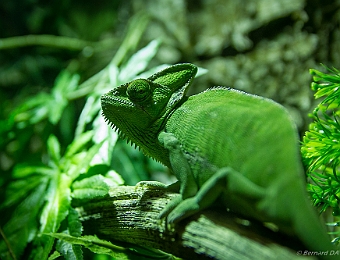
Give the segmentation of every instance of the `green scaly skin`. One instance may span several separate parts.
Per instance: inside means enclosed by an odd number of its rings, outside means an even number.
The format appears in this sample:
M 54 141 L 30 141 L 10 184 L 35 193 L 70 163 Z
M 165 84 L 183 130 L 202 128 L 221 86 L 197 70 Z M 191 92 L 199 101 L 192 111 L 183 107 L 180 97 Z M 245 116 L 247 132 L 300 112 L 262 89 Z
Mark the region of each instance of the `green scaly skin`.
M 180 196 L 167 205 L 160 215 L 161 218 L 167 217 L 168 223 L 175 223 L 209 207 L 218 200 L 223 202 L 227 208 L 244 216 L 264 222 L 271 222 L 277 225 L 282 232 L 297 235 L 309 250 L 319 251 L 334 250 L 324 227 L 310 204 L 305 189 L 303 170 L 300 161 L 296 129 L 288 113 L 282 106 L 268 99 L 227 88 L 217 87 L 190 97 L 185 95 L 197 71 L 197 67 L 191 64 L 177 64 L 157 73 L 146 79 L 138 79 L 120 86 L 103 95 L 102 100 L 103 115 L 108 123 L 119 130 L 123 135 L 142 149 L 144 153 L 166 165 L 178 178 Z M 336 259 L 338 256 L 325 256 L 325 258 Z

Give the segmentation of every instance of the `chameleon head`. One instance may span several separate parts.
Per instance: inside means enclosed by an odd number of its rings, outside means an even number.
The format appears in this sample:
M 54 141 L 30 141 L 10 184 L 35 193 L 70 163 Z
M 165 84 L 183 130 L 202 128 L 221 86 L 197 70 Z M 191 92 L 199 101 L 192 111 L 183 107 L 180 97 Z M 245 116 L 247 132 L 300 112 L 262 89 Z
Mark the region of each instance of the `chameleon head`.
M 149 154 L 148 150 L 154 150 L 156 147 L 147 147 L 154 145 L 167 117 L 178 103 L 182 100 L 197 71 L 197 67 L 191 64 L 180 64 L 166 68 L 146 79 L 137 79 L 122 85 L 101 96 L 102 112 L 104 117 L 112 126 L 116 128 L 130 140 Z

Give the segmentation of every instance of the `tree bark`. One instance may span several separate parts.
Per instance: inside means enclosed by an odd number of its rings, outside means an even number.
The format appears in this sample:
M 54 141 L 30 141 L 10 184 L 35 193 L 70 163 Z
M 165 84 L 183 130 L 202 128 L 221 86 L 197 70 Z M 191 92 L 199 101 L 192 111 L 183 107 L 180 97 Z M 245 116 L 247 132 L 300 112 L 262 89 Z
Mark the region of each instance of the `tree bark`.
M 250 222 L 239 218 L 225 210 L 215 208 L 203 211 L 189 218 L 184 220 L 172 227 L 167 227 L 164 220 L 158 219 L 159 213 L 169 201 L 178 195 L 154 187 L 146 186 L 120 186 L 111 189 L 107 196 L 84 202 L 78 201 L 75 205 L 80 215 L 86 233 L 94 234 L 101 238 L 109 240 L 114 243 L 116 241 L 125 242 L 158 249 L 184 259 L 243 259 L 317 259 L 313 257 L 307 258 L 298 255 L 305 253 L 304 247 L 295 239 L 272 231 L 257 223 Z

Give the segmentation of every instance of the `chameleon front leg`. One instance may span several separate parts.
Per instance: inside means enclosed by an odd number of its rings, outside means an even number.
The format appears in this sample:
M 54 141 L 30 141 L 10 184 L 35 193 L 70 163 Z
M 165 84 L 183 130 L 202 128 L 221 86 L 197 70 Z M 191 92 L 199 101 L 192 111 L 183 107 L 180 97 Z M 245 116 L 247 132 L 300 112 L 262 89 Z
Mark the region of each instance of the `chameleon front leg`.
M 158 137 L 158 139 L 164 146 L 169 152 L 170 163 L 171 163 L 173 173 L 175 174 L 180 184 L 180 189 L 179 191 L 183 199 L 194 196 L 197 192 L 198 188 L 197 184 L 186 157 L 185 156 L 182 151 L 181 146 L 177 138 L 171 133 L 161 132 Z
M 181 185 L 180 189 L 182 196 L 169 203 L 159 216 L 162 218 L 167 216 L 167 223 L 175 223 L 196 213 L 210 206 L 226 191 L 247 201 L 254 201 L 259 200 L 265 196 L 265 192 L 263 188 L 255 184 L 238 172 L 229 167 L 221 168 L 206 181 L 199 190 L 188 162 L 177 139 L 173 134 L 164 132 L 159 135 L 159 139 L 169 151 L 171 166 Z
M 174 199 L 164 208 L 160 214 L 159 218 L 164 218 L 185 199 L 193 196 L 197 193 L 198 187 L 187 160 L 182 152 L 180 144 L 176 137 L 171 133 L 161 132 L 158 137 L 158 139 L 169 152 L 169 157 L 173 172 L 176 176 L 178 180 L 180 196 Z

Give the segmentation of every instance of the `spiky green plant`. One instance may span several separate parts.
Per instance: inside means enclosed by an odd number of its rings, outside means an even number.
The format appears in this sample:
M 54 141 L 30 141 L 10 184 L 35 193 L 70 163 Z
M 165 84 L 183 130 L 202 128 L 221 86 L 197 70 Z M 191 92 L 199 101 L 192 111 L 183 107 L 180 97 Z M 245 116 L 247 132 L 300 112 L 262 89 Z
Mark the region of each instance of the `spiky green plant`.
M 307 168 L 307 175 L 310 180 L 308 185 L 308 189 L 315 205 L 320 207 L 323 213 L 327 208 L 331 208 L 334 216 L 340 216 L 340 210 L 339 206 L 340 200 L 340 171 L 339 173 L 340 154 L 340 74 L 339 70 L 326 68 L 328 72 L 324 73 L 314 69 L 310 69 L 310 73 L 313 77 L 313 81 L 311 85 L 312 90 L 316 92 L 314 95 L 316 99 L 323 98 L 321 102 L 315 108 L 311 115 L 313 122 L 309 125 L 309 129 L 303 138 L 302 149 L 301 149 L 304 162 Z

